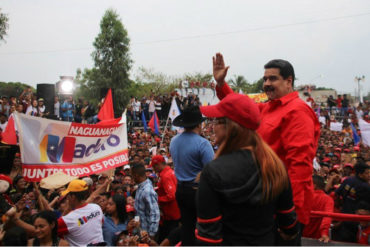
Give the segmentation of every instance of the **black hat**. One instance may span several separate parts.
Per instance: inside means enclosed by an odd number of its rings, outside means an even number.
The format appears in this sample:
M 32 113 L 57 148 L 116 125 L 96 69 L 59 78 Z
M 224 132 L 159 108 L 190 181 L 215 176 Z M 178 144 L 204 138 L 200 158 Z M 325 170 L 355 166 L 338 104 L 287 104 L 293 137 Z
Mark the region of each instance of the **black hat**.
M 185 127 L 192 127 L 196 126 L 204 121 L 207 118 L 202 117 L 202 114 L 198 106 L 190 106 L 192 107 L 185 108 L 181 114 L 173 120 L 173 124 L 174 126 Z

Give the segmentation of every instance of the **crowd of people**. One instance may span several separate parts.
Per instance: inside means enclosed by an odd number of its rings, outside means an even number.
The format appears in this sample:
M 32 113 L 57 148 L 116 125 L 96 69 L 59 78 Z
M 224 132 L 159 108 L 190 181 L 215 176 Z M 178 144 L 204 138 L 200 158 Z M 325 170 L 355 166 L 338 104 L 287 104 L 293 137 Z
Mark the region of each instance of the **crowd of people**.
M 32 246 L 101 245 L 117 246 L 234 245 L 301 245 L 301 237 L 314 238 L 324 242 L 333 240 L 365 244 L 370 244 L 370 222 L 335 221 L 330 217 L 312 217 L 311 211 L 333 212 L 357 215 L 370 215 L 370 150 L 363 142 L 355 143 L 353 136 L 355 130 L 361 136 L 358 126 L 358 119 L 368 120 L 370 105 L 367 101 L 356 108 L 350 105 L 346 97 L 332 105 L 317 105 L 310 96 L 305 104 L 294 90 L 294 69 L 288 61 L 274 59 L 265 65 L 264 89 L 269 99 L 268 103 L 256 104 L 246 96 L 234 93 L 224 80 L 228 70 L 220 53 L 213 58 L 213 74 L 217 84 L 216 91 L 221 103 L 211 106 L 202 106 L 194 93 L 185 98 L 175 93 L 160 97 L 151 96 L 139 100 L 132 96 L 127 113 L 128 121 L 140 121 L 143 114 L 148 121 L 155 111 L 160 119 L 166 119 L 174 96 L 182 113 L 171 124 L 184 129 L 180 134 L 170 126 L 162 131 L 162 136 L 158 136 L 133 124 L 128 124 L 129 164 L 116 168 L 112 177 L 107 172 L 73 180 L 58 188 L 46 189 L 39 183 L 28 183 L 22 176 L 20 152 L 13 157 L 10 174 L 0 174 L 0 210 L 3 227 L 0 237 L 3 246 L 28 245 Z M 72 97 L 68 97 L 59 107 L 67 111 L 60 111 L 62 120 L 96 123 L 96 112 L 87 102 L 81 101 L 81 115 L 76 113 Z M 0 110 L 4 116 L 10 116 L 12 106 L 27 114 L 12 96 L 9 103 L 2 103 Z M 41 116 L 42 99 L 29 106 L 31 115 Z M 343 122 L 343 131 L 330 130 L 331 122 Z M 26 90 L 19 98 L 29 103 L 33 96 Z

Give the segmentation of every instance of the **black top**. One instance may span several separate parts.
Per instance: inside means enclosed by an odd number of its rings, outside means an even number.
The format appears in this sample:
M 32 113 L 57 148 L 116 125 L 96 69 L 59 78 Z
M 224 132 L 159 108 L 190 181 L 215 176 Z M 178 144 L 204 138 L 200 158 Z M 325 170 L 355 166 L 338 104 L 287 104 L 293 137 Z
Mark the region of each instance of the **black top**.
M 199 241 L 199 245 L 205 243 L 210 244 L 237 245 L 241 246 L 248 245 L 275 245 L 276 224 L 284 232 L 292 235 L 298 232 L 298 228 L 290 184 L 288 188 L 284 191 L 273 201 L 266 203 L 261 203 L 262 195 L 262 181 L 260 175 L 259 168 L 255 162 L 249 150 L 239 150 L 230 154 L 224 155 L 211 162 L 203 169 L 200 181 L 197 197 L 197 207 L 198 215 L 196 236 Z

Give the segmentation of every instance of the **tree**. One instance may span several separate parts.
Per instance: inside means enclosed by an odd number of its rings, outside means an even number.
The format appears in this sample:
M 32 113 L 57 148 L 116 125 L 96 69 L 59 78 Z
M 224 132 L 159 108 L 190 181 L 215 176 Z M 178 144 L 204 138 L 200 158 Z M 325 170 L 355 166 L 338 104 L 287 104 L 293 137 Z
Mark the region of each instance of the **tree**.
M 0 94 L 1 96 L 5 96 L 12 97 L 10 96 L 18 97 L 20 96 L 22 92 L 30 86 L 26 84 L 18 82 L 0 82 Z M 36 90 L 32 87 L 31 87 L 34 93 L 35 91 Z
M 229 83 L 232 89 L 236 92 L 243 91 L 241 92 L 246 92 L 250 86 L 250 85 L 244 77 L 245 76 L 239 75 L 234 75 L 234 78 L 230 80 L 229 79 Z
M 196 72 L 193 74 L 189 73 L 185 74 L 182 78 L 182 80 L 186 80 L 190 82 L 190 81 L 199 82 L 211 82 L 213 79 L 213 75 L 208 73 L 204 74 L 200 72 Z
M 258 79 L 260 80 L 254 82 L 252 85 L 251 92 L 249 93 L 262 93 L 263 91 L 263 85 L 264 81 L 262 77 L 261 79 Z
M 175 77 L 173 76 L 169 76 L 161 72 L 155 72 L 153 68 L 149 68 L 140 67 L 135 77 L 135 81 L 137 85 L 133 85 L 132 90 L 133 95 L 139 97 L 152 94 L 158 95 L 172 92 L 179 84 L 180 78 Z M 141 89 L 146 89 L 139 91 L 133 90 L 135 88 L 139 89 L 141 84 Z
M 7 14 L 1 13 L 1 8 L 0 10 L 0 41 L 4 40 L 4 36 L 8 35 L 7 34 L 7 31 L 9 27 L 8 22 L 9 21 L 8 16 Z
M 93 44 L 95 51 L 91 54 L 94 61 L 94 67 L 91 69 L 85 69 L 83 73 L 81 70 L 77 70 L 76 80 L 80 86 L 78 94 L 96 102 L 96 99 L 100 99 L 100 90 L 103 88 L 110 88 L 114 89 L 114 102 L 115 114 L 119 115 L 122 113 L 129 101 L 129 96 L 128 91 L 132 83 L 132 82 L 129 78 L 129 72 L 132 65 L 132 61 L 129 54 L 129 45 L 130 41 L 128 34 L 121 21 L 118 14 L 112 9 L 108 9 L 105 13 L 100 23 L 100 31 Z

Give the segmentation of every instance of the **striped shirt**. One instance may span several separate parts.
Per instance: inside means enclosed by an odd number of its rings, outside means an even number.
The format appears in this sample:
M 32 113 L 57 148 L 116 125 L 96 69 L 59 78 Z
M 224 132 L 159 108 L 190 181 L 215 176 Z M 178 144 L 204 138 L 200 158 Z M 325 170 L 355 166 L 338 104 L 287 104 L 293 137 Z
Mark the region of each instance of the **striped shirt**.
M 140 218 L 141 228 L 146 231 L 152 236 L 157 232 L 159 224 L 160 217 L 160 213 L 158 203 L 158 198 L 156 193 L 153 188 L 151 181 L 147 178 L 145 181 L 139 184 L 136 194 L 135 201 L 135 209 L 137 214 Z

